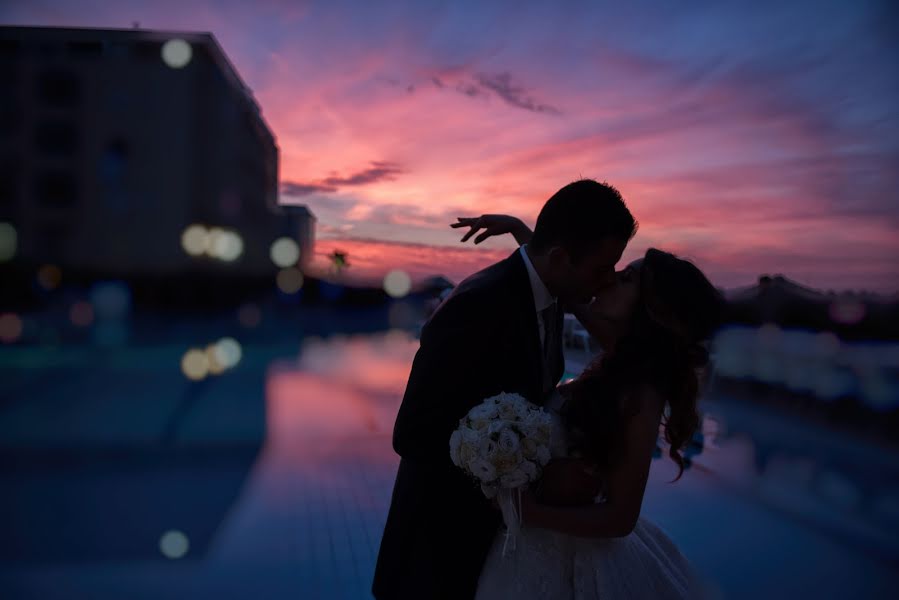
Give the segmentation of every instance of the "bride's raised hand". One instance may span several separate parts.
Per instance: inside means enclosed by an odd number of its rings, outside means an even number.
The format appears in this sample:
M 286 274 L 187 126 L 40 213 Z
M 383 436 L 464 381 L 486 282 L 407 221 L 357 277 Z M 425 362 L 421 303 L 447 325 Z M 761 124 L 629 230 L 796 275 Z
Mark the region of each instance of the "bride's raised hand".
M 461 228 L 468 227 L 469 231 L 462 237 L 461 242 L 466 242 L 479 231 L 484 230 L 475 238 L 474 243 L 478 244 L 491 237 L 508 234 L 512 234 L 520 245 L 526 243 L 530 240 L 532 233 L 528 227 L 519 219 L 510 215 L 498 214 L 485 214 L 478 217 L 463 217 L 457 218 L 457 222 L 449 225 L 453 228 Z

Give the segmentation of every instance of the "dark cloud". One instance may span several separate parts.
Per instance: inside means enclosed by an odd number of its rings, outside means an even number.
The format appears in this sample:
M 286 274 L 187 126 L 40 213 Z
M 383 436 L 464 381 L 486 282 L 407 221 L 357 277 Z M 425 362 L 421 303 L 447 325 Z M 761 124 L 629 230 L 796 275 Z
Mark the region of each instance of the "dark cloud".
M 322 183 L 328 186 L 356 186 L 365 185 L 382 181 L 390 181 L 395 180 L 397 175 L 404 171 L 395 163 L 379 161 L 372 161 L 370 167 L 356 173 L 346 176 L 332 176 L 325 179 Z
M 490 90 L 511 106 L 539 113 L 554 114 L 562 114 L 558 108 L 545 104 L 540 103 L 527 94 L 526 90 L 514 82 L 510 73 L 506 72 L 491 75 L 487 74 L 478 74 L 474 77 L 482 89 Z
M 467 82 L 460 82 L 456 87 L 457 91 L 470 97 L 484 96 L 487 94 L 477 86 L 471 83 Z
M 307 183 L 286 181 L 281 183 L 281 192 L 283 195 L 300 197 L 321 193 L 332 193 L 337 191 L 336 187 L 314 183 Z
M 403 172 L 402 168 L 394 163 L 382 161 L 372 161 L 369 168 L 345 176 L 333 175 L 323 180 L 315 182 L 300 182 L 286 181 L 281 183 L 281 194 L 298 197 L 318 194 L 335 193 L 342 187 L 360 186 L 383 181 L 390 181 L 395 179 L 397 175 Z

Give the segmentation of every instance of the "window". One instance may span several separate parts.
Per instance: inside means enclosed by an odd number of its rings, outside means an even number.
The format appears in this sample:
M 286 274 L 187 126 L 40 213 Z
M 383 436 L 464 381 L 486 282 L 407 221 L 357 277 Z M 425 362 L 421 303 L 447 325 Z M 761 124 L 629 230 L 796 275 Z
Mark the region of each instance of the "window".
M 76 152 L 78 141 L 77 130 L 73 123 L 61 120 L 49 120 L 38 124 L 36 131 L 36 146 L 41 153 L 51 156 L 71 156 Z
M 159 42 L 145 41 L 134 42 L 132 49 L 133 55 L 138 58 L 142 59 L 157 60 L 161 60 L 161 45 Z
M 45 171 L 37 176 L 35 182 L 36 198 L 41 206 L 51 208 L 69 208 L 75 205 L 77 201 L 77 184 L 74 175 L 66 171 Z
M 38 96 L 45 105 L 56 107 L 73 107 L 78 105 L 80 101 L 80 84 L 75 75 L 68 71 L 56 69 L 43 72 L 39 75 L 37 83 L 38 89 Z
M 71 41 L 66 44 L 67 48 L 69 54 L 76 57 L 93 58 L 102 56 L 104 52 L 104 43 L 97 41 Z

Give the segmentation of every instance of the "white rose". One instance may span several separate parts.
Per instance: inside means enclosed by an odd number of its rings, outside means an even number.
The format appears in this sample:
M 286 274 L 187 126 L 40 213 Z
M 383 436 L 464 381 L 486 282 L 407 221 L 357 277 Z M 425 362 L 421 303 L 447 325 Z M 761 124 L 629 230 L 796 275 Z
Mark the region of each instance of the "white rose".
M 522 457 L 519 452 L 507 453 L 498 450 L 497 453 L 492 457 L 491 462 L 497 470 L 498 474 L 502 475 L 518 468 L 518 466 L 522 461 Z
M 550 461 L 551 457 L 549 450 L 546 446 L 538 446 L 537 454 L 536 458 L 539 465 L 544 466 Z
M 469 427 L 463 426 L 458 429 L 459 433 L 460 432 L 463 442 L 467 444 L 478 444 L 481 437 L 481 434 L 476 430 Z
M 509 424 L 505 420 L 497 419 L 492 421 L 489 425 L 487 429 L 487 434 L 490 435 L 495 434 L 499 434 L 507 428 Z
M 527 426 L 528 437 L 532 438 L 539 444 L 545 445 L 550 443 L 552 432 L 552 427 L 548 424 L 537 421 L 537 422 L 528 423 Z
M 473 460 L 477 459 L 477 447 L 469 444 L 463 444 L 460 450 L 460 466 L 471 469 L 469 466 Z
M 491 438 L 486 437 L 479 440 L 478 455 L 482 458 L 488 460 L 492 459 L 496 455 L 498 448 L 497 444 Z
M 499 433 L 498 445 L 501 451 L 505 453 L 518 453 L 520 446 L 520 444 L 518 435 L 510 429 L 504 429 Z
M 525 458 L 530 459 L 534 459 L 536 456 L 538 447 L 538 443 L 532 438 L 528 437 L 524 437 L 521 441 L 521 446 L 522 452 Z
M 490 419 L 474 418 L 468 418 L 469 429 L 470 428 L 477 431 L 486 431 L 492 421 Z
M 502 476 L 500 480 L 500 483 L 503 488 L 510 489 L 514 489 L 522 486 L 528 483 L 529 479 L 527 475 L 519 469 Z
M 529 481 L 534 481 L 538 478 L 539 474 L 539 470 L 538 466 L 534 463 L 530 461 L 525 460 L 519 465 L 519 469 L 526 475 Z
M 529 402 L 525 401 L 523 402 L 515 403 L 515 410 L 517 418 L 522 421 L 526 420 L 530 413 L 533 407 Z
M 493 403 L 486 402 L 472 408 L 468 414 L 469 418 L 473 421 L 482 420 L 491 420 L 497 417 L 498 413 L 497 406 Z
M 506 420 L 513 420 L 517 418 L 517 410 L 515 404 L 507 402 L 499 405 L 498 410 L 499 417 Z
M 461 466 L 461 449 L 463 440 L 461 432 L 459 430 L 455 430 L 451 435 L 449 444 L 450 448 L 450 454 L 453 464 L 457 466 Z
M 482 458 L 477 458 L 471 462 L 470 467 L 472 474 L 483 482 L 488 483 L 492 481 L 496 478 L 496 471 L 492 464 Z

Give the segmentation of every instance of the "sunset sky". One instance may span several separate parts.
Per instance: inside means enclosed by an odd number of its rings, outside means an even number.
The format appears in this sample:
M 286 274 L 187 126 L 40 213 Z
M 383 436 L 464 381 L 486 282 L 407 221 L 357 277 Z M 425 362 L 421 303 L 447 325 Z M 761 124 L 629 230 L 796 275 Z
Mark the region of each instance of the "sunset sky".
M 885 1 L 623 2 L 409 2 L 187 1 L 6 0 L 0 4 L 0 24 L 130 28 L 137 20 L 143 29 L 212 31 L 254 94 L 281 150 L 282 203 L 306 203 L 318 218 L 318 252 L 346 249 L 354 272 L 377 277 L 395 267 L 419 276 L 441 272 L 456 281 L 514 249 L 511 238 L 470 248 L 459 244 L 460 233 L 447 227 L 457 216 L 509 211 L 533 224 L 543 202 L 562 185 L 584 176 L 609 181 L 619 188 L 642 226 L 625 255 L 626 261 L 653 245 L 691 257 L 721 286 L 751 284 L 760 273 L 780 273 L 821 288 L 899 290 L 899 3 Z

